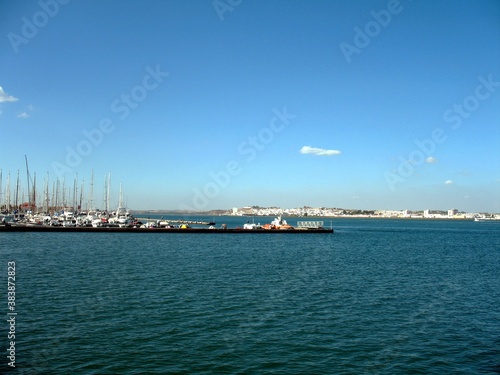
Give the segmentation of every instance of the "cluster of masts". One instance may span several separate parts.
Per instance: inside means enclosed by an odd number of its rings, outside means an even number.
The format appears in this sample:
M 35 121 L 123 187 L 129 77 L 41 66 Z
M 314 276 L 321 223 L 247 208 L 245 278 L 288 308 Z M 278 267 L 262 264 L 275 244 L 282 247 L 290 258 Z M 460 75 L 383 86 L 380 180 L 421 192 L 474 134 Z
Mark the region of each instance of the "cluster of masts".
M 57 178 L 50 184 L 49 174 L 44 178 L 43 189 L 37 188 L 37 178 L 36 174 L 30 175 L 27 162 L 26 161 L 27 181 L 22 185 L 19 170 L 13 182 L 10 171 L 7 173 L 5 185 L 4 180 L 3 172 L 0 168 L 0 213 L 5 214 L 38 213 L 53 214 L 64 210 L 77 213 L 85 211 L 95 210 L 97 205 L 94 199 L 94 171 L 92 170 L 88 194 L 86 197 L 85 186 L 85 178 L 79 183 L 77 174 L 72 183 L 68 184 L 65 178 Z M 110 199 L 111 176 L 108 172 L 104 179 L 104 190 L 102 206 L 104 211 L 109 212 L 113 210 L 111 206 Z M 120 186 L 120 197 L 118 206 L 123 207 L 123 194 Z

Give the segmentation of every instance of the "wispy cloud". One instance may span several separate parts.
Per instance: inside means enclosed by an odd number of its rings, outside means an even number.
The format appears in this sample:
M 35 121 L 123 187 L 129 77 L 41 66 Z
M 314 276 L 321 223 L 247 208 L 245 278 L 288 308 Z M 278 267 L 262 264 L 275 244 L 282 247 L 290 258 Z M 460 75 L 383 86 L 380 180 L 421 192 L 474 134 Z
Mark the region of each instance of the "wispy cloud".
M 447 185 L 451 185 L 455 183 L 451 180 L 446 180 L 445 183 Z
M 18 100 L 18 99 L 8 94 L 4 91 L 2 87 L 0 87 L 0 103 L 7 102 L 13 102 Z
M 300 150 L 299 152 L 303 154 L 312 154 L 320 156 L 328 156 L 337 155 L 341 154 L 341 151 L 337 150 L 331 150 L 321 148 L 317 148 L 308 146 L 303 146 Z
M 426 158 L 425 161 L 425 162 L 430 163 L 437 163 L 437 159 L 434 157 L 430 156 Z
M 30 104 L 30 105 L 27 106 L 27 111 L 22 112 L 17 115 L 18 118 L 22 118 L 25 119 L 31 117 L 31 115 L 32 114 L 28 113 L 34 111 L 34 106 Z

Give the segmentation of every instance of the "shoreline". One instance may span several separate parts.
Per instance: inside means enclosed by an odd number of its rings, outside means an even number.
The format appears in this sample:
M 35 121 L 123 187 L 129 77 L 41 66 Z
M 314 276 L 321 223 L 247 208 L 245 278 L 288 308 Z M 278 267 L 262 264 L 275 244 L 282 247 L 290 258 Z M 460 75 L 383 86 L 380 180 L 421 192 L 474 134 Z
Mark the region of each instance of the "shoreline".
M 399 217 L 395 216 L 391 217 L 377 216 L 343 215 L 341 216 L 323 216 L 309 215 L 305 216 L 299 215 L 293 215 L 283 214 L 282 217 L 291 218 L 310 219 L 327 219 L 331 220 L 336 219 L 372 219 L 395 220 L 427 220 L 431 221 L 440 220 L 451 220 L 474 221 L 474 218 L 454 217 Z M 166 215 L 190 217 L 224 217 L 239 218 L 237 217 L 246 218 L 266 218 L 276 216 L 275 214 L 265 215 L 242 215 L 220 214 L 215 215 L 208 212 L 196 212 L 180 214 L 175 212 L 160 212 L 132 210 L 135 214 L 150 215 Z

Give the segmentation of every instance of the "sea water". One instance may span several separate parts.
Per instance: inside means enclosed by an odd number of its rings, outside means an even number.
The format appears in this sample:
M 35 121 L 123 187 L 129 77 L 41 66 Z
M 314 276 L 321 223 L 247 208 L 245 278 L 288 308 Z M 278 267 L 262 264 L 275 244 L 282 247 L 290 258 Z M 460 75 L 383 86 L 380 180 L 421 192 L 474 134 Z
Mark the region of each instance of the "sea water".
M 335 234 L 163 234 L 119 233 L 0 233 L 0 250 L 4 323 L 1 336 L 3 353 L 8 353 L 7 262 L 16 262 L 15 373 L 24 374 L 417 374 L 500 374 L 500 224 L 465 221 L 388 220 L 372 219 L 334 219 Z M 224 221 L 230 227 L 243 224 L 247 218 L 216 218 L 217 226 Z M 9 374 L 8 358 L 2 354 L 0 370 Z

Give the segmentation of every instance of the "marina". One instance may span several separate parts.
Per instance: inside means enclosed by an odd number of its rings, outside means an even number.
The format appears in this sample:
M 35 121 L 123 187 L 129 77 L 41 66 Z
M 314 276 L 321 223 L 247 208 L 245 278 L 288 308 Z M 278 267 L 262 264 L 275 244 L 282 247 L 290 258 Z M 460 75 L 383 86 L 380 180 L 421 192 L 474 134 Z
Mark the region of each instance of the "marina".
M 332 228 L 325 228 L 322 221 L 309 221 L 299 222 L 294 226 L 290 225 L 279 215 L 270 222 L 262 225 L 248 222 L 244 225 L 231 227 L 224 223 L 217 226 L 215 220 L 206 220 L 186 217 L 182 219 L 178 218 L 150 217 L 135 217 L 125 206 L 123 190 L 120 183 L 118 200 L 115 204 L 111 204 L 111 174 L 107 174 L 104 179 L 103 209 L 97 208 L 94 192 L 94 171 L 91 175 L 88 194 L 85 194 L 85 184 L 83 180 L 79 185 L 78 178 L 74 179 L 72 188 L 67 188 L 64 180 L 55 179 L 51 192 L 49 188 L 49 176 L 45 177 L 44 190 L 40 191 L 36 188 L 36 173 L 32 177 L 29 170 L 27 157 L 25 157 L 26 167 L 26 179 L 27 191 L 24 195 L 21 188 L 21 181 L 18 170 L 15 186 L 14 194 L 11 194 L 11 185 L 10 172 L 7 176 L 7 184 L 2 195 L 2 173 L 0 169 L 0 232 L 51 232 L 138 233 L 251 233 L 255 234 L 264 233 L 334 233 Z
M 249 233 L 256 234 L 281 233 L 285 234 L 300 233 L 334 233 L 333 228 L 324 228 L 324 221 L 298 221 L 294 227 L 279 216 L 270 222 L 263 225 L 248 222 L 242 226 L 230 227 L 224 223 L 217 227 L 215 221 L 210 221 L 164 218 L 135 218 L 128 212 L 120 214 L 117 210 L 110 215 L 98 215 L 94 212 L 84 213 L 75 215 L 70 212 L 63 213 L 60 217 L 53 218 L 49 216 L 39 217 L 28 215 L 18 218 L 11 216 L 0 216 L 0 232 L 74 232 L 81 233 L 85 232 L 102 233 L 211 233 Z

